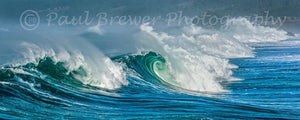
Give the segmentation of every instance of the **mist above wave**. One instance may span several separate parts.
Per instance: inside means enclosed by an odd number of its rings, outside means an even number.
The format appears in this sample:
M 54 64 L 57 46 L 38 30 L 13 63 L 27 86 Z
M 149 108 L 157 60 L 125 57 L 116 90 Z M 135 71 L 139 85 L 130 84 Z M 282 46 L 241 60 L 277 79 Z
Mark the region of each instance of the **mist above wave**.
M 141 25 L 140 28 L 142 32 L 139 37 L 142 43 L 150 49 L 159 52 L 167 61 L 170 66 L 172 72 L 170 74 L 175 77 L 176 81 L 175 85 L 188 90 L 207 92 L 221 92 L 228 91 L 219 83 L 222 81 L 229 81 L 236 78 L 232 78 L 232 68 L 237 68 L 238 66 L 229 63 L 229 58 L 254 57 L 253 48 L 248 45 L 248 43 L 255 42 L 266 42 L 283 40 L 288 39 L 287 32 L 273 28 L 261 26 L 256 26 L 244 18 L 236 18 L 227 21 L 227 23 L 219 30 L 212 30 L 204 29 L 198 26 L 191 25 L 180 28 L 178 34 L 170 34 L 166 31 L 162 31 L 156 30 L 148 24 Z

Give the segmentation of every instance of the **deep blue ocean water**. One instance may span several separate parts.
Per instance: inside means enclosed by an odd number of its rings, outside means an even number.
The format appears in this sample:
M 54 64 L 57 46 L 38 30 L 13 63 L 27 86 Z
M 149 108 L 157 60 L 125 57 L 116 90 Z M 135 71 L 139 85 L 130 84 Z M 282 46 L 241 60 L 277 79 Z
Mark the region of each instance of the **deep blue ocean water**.
M 118 0 L 114 1 L 94 0 L 54 0 L 48 1 L 30 0 L 1 0 L 0 5 L 0 119 L 94 119 L 201 119 L 205 120 L 216 119 L 300 119 L 300 69 L 299 8 L 300 2 L 296 0 L 279 0 L 275 1 L 267 0 L 215 0 L 211 1 L 199 0 Z M 127 23 L 121 24 L 123 18 L 159 18 L 154 22 L 148 21 L 135 24 Z M 110 21 L 104 25 L 98 18 L 103 13 L 108 14 L 102 19 Z M 189 21 L 190 17 L 202 17 L 208 15 L 197 24 L 195 19 Z M 80 24 L 71 24 L 72 20 L 88 20 Z M 178 15 L 176 19 L 169 21 L 170 15 Z M 256 21 L 256 17 L 260 17 L 260 21 Z
M 256 56 L 252 58 L 231 59 L 230 62 L 240 67 L 234 69 L 234 76 L 240 78 L 241 80 L 221 83 L 231 92 L 215 94 L 205 94 L 185 93 L 176 91 L 149 81 L 151 77 L 146 81 L 133 77 L 127 77 L 130 83 L 129 85 L 117 90 L 111 91 L 99 92 L 97 88 L 86 86 L 82 88 L 69 85 L 82 86 L 78 83 L 65 83 L 61 81 L 56 81 L 52 78 L 41 78 L 24 74 L 13 74 L 20 77 L 17 79 L 3 74 L 9 74 L 9 71 L 2 70 L 0 93 L 0 118 L 5 119 L 21 119 L 25 118 L 36 119 L 70 119 L 74 118 L 79 119 L 147 119 L 239 119 L 300 119 L 300 100 L 299 67 L 300 45 L 298 40 L 288 40 L 280 42 L 259 44 L 255 45 L 255 49 Z
M 268 113 L 277 112 L 273 117 L 278 116 L 286 116 L 287 119 L 299 119 L 299 57 L 299 47 L 298 40 L 288 40 L 282 42 L 270 44 L 271 45 L 263 45 L 255 47 L 256 56 L 254 58 L 238 59 L 234 59 L 230 61 L 240 67 L 234 70 L 234 76 L 245 79 L 242 81 L 234 82 L 229 85 L 233 92 L 229 94 L 231 99 L 237 99 L 233 101 L 235 101 L 247 104 L 251 106 L 258 106 L 262 108 L 270 109 L 265 111 L 261 115 L 265 114 L 267 116 Z

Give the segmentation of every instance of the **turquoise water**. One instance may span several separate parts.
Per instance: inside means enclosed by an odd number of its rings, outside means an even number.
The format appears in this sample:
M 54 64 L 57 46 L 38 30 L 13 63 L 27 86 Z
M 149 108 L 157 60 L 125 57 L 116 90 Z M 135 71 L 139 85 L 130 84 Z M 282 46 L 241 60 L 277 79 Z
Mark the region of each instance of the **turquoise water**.
M 1 96 L 0 104 L 1 118 L 8 119 L 34 118 L 53 119 L 67 119 L 78 118 L 101 119 L 110 119 L 111 117 L 123 119 L 148 118 L 157 119 L 178 119 L 187 118 L 222 119 L 226 118 L 235 119 L 267 119 L 299 119 L 299 94 L 300 85 L 299 82 L 299 65 L 298 58 L 300 46 L 297 40 L 292 40 L 272 44 L 268 46 L 262 45 L 258 45 L 255 51 L 257 55 L 253 58 L 230 59 L 230 61 L 240 67 L 233 70 L 233 75 L 244 80 L 222 83 L 231 93 L 213 94 L 209 97 L 191 95 L 176 91 L 165 84 L 154 75 L 153 70 L 153 61 L 157 60 L 163 62 L 165 60 L 157 53 L 151 52 L 143 56 L 135 56 L 125 55 L 112 59 L 118 62 L 125 62 L 130 69 L 126 70 L 126 74 L 136 74 L 137 77 L 128 76 L 129 85 L 113 91 L 105 90 L 99 93 L 99 88 L 86 85 L 76 81 L 72 76 L 65 75 L 64 70 L 58 62 L 55 66 L 49 57 L 40 61 L 37 67 L 28 65 L 20 67 L 12 68 L 1 68 Z M 28 74 L 14 73 L 9 69 L 21 69 L 28 72 Z M 41 78 L 41 74 L 46 74 L 49 76 Z M 125 56 L 131 56 L 127 59 L 120 59 Z M 72 74 L 78 74 L 78 71 Z
M 299 26 L 297 20 L 300 2 L 295 0 L 262 1 L 250 0 L 238 1 L 234 0 L 226 1 L 221 0 L 207 1 L 182 0 L 146 1 L 133 0 L 129 1 L 118 0 L 113 2 L 93 0 L 85 1 L 71 0 L 34 1 L 16 0 L 0 1 L 0 119 L 206 119 L 300 119 L 300 43 Z M 208 22 L 213 15 L 218 18 L 229 17 L 226 21 L 212 25 L 190 24 L 177 24 L 179 17 L 169 25 L 168 15 L 182 15 L 186 17 L 200 16 L 205 13 L 210 14 L 204 22 Z M 119 17 L 144 17 L 154 18 L 158 21 L 133 24 L 122 24 L 118 23 Z M 108 24 L 97 24 L 97 17 L 98 13 L 105 13 L 110 17 L 115 17 L 116 21 Z M 268 17 L 277 18 L 274 25 L 271 20 L 262 22 L 267 24 L 259 24 L 252 18 L 258 15 L 265 17 L 268 9 Z M 68 24 L 69 17 L 75 20 L 86 19 L 88 15 L 87 21 L 94 20 L 89 24 Z M 58 15 L 49 22 L 49 16 Z M 289 17 L 288 21 L 283 21 L 285 17 Z M 68 19 L 61 23 L 62 19 Z

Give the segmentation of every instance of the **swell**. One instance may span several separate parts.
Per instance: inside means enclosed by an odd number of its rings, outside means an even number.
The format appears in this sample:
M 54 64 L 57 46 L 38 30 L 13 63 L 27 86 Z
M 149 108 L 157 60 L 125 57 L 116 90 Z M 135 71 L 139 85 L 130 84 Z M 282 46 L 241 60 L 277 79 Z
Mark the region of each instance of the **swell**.
M 107 57 L 101 53 L 98 49 L 93 48 L 93 46 L 89 44 L 85 43 L 79 43 L 83 47 L 78 47 L 69 43 L 65 45 L 61 43 L 55 46 L 54 45 L 45 47 L 45 46 L 29 43 L 24 42 L 19 45 L 21 57 L 14 61 L 6 65 L 7 70 L 13 70 L 13 72 L 20 72 L 23 74 L 37 75 L 35 74 L 38 73 L 43 77 L 48 76 L 53 78 L 64 83 L 78 83 L 91 86 L 98 87 L 104 89 L 115 89 L 119 88 L 123 85 L 127 85 L 128 84 L 125 77 L 125 74 L 122 70 L 121 65 L 112 61 Z M 34 71 L 35 73 L 30 74 Z
M 92 49 L 93 45 L 85 45 L 81 43 L 76 45 L 69 43 L 71 45 L 58 45 L 45 47 L 41 45 L 30 43 L 22 43 L 20 52 L 23 56 L 20 60 L 0 67 L 0 97 L 5 98 L 0 105 L 0 111 L 5 112 L 9 115 L 16 115 L 13 113 L 8 112 L 4 109 L 12 109 L 11 111 L 29 116 L 34 116 L 45 111 L 54 116 L 65 113 L 60 111 L 67 111 L 70 116 L 82 117 L 82 114 L 78 114 L 78 109 L 85 112 L 87 116 L 95 113 L 95 111 L 107 115 L 109 119 L 111 115 L 124 115 L 125 118 L 129 115 L 141 116 L 150 113 L 149 116 L 153 117 L 153 113 L 158 115 L 162 112 L 179 111 L 178 114 L 183 114 L 198 115 L 202 113 L 213 118 L 238 118 L 247 117 L 250 119 L 273 118 L 282 119 L 294 117 L 299 117 L 298 113 L 293 113 L 268 107 L 252 105 L 248 103 L 211 97 L 198 97 L 204 94 L 195 94 L 191 92 L 204 93 L 217 93 L 230 91 L 231 90 L 222 85 L 222 81 L 230 81 L 234 79 L 232 76 L 232 68 L 240 67 L 228 62 L 232 58 L 253 57 L 255 54 L 252 47 L 247 43 L 270 42 L 287 39 L 286 32 L 266 27 L 254 26 L 245 19 L 234 19 L 220 30 L 209 30 L 194 26 L 186 26 L 179 30 L 179 34 L 173 34 L 166 31 L 155 30 L 154 27 L 147 24 L 140 26 L 140 31 L 137 36 L 144 49 L 139 52 L 110 58 L 97 49 Z M 41 107 L 44 111 L 35 111 L 34 107 Z M 142 113 L 137 115 L 135 111 L 145 111 L 146 113 Z M 182 91 L 187 94 L 198 95 L 196 96 L 190 96 L 185 94 L 181 94 Z M 18 105 L 10 101 L 19 101 Z M 2 103 L 9 103 L 3 107 Z M 216 109 L 223 109 L 215 113 Z M 224 116 L 224 112 L 231 114 Z M 21 110 L 13 108 L 18 108 L 22 106 Z M 157 109 L 162 110 L 158 114 Z M 172 88 L 176 88 L 173 93 Z M 26 106 L 30 104 L 32 108 Z M 249 117 L 249 113 L 254 115 Z M 34 111 L 35 115 L 30 113 Z
M 221 84 L 224 81 L 236 80 L 232 75 L 232 68 L 239 67 L 229 62 L 230 58 L 254 57 L 254 53 L 252 52 L 253 48 L 248 45 L 248 43 L 259 42 L 266 42 L 282 40 L 289 38 L 286 34 L 286 32 L 272 28 L 260 26 L 255 26 L 246 19 L 242 18 L 229 20 L 221 30 L 209 30 L 196 26 L 185 26 L 178 30 L 179 34 L 173 34 L 165 32 L 161 32 L 155 31 L 153 27 L 146 24 L 140 26 L 140 32 L 136 36 L 142 46 L 146 50 L 142 50 L 136 54 L 126 55 L 112 58 L 113 60 L 107 57 L 100 51 L 89 44 L 85 44 L 80 43 L 76 45 L 69 43 L 66 45 L 57 45 L 50 47 L 44 47 L 34 44 L 25 42 L 21 44 L 23 58 L 18 62 L 10 64 L 8 68 L 1 72 L 2 78 L 10 78 L 16 72 L 20 72 L 34 75 L 41 74 L 39 77 L 48 76 L 60 82 L 69 84 L 90 86 L 108 90 L 114 90 L 119 89 L 129 84 L 126 68 L 132 69 L 141 76 L 148 81 L 158 85 L 162 84 L 169 87 L 175 86 L 181 88 L 192 91 L 217 93 L 229 91 Z M 85 46 L 83 47 L 73 47 L 75 46 Z

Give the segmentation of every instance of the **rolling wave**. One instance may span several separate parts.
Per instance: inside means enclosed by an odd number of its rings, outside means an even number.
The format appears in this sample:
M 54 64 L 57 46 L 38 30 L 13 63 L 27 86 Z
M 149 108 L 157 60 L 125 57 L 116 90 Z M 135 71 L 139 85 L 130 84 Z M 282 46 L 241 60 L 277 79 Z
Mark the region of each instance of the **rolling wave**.
M 184 27 L 178 30 L 179 33 L 158 32 L 151 26 L 147 24 L 140 26 L 141 32 L 138 37 L 146 49 L 157 51 L 165 58 L 167 64 L 173 80 L 177 85 L 182 88 L 194 91 L 209 92 L 216 93 L 228 91 L 221 84 L 221 82 L 226 81 L 236 80 L 237 78 L 232 77 L 232 68 L 236 68 L 239 66 L 229 63 L 229 59 L 233 58 L 254 57 L 253 48 L 249 45 L 261 42 L 273 42 L 288 39 L 289 37 L 285 31 L 279 30 L 273 28 L 260 26 L 256 26 L 244 18 L 236 18 L 231 20 L 230 20 L 219 30 L 209 30 L 196 26 Z
M 248 45 L 248 43 L 267 41 L 274 41 L 283 40 L 290 37 L 285 34 L 287 32 L 261 26 L 255 26 L 244 18 L 238 18 L 227 21 L 229 22 L 218 31 L 214 30 L 207 30 L 197 26 L 184 27 L 179 30 L 181 34 L 171 34 L 164 32 L 156 32 L 153 27 L 146 24 L 140 26 L 141 31 L 136 37 L 142 40 L 139 41 L 146 50 L 141 50 L 136 54 L 125 55 L 112 58 L 107 57 L 100 51 L 89 44 L 81 42 L 79 46 L 85 47 L 75 47 L 69 43 L 67 45 L 63 44 L 55 44 L 54 47 L 42 47 L 36 44 L 23 42 L 21 45 L 23 58 L 15 63 L 9 64 L 8 66 L 1 68 L 1 78 L 9 78 L 16 75 L 13 73 L 20 72 L 36 75 L 36 72 L 53 78 L 68 83 L 87 85 L 103 89 L 112 90 L 119 89 L 129 84 L 127 77 L 126 68 L 132 69 L 144 79 L 152 78 L 149 82 L 170 87 L 175 87 L 193 91 L 215 93 L 231 91 L 225 88 L 220 84 L 224 81 L 236 80 L 237 78 L 232 77 L 232 68 L 239 67 L 228 62 L 230 58 L 253 57 L 253 48 Z
M 123 85 L 127 85 L 128 84 L 125 73 L 122 71 L 122 67 L 118 64 L 113 62 L 107 57 L 104 56 L 101 52 L 96 49 L 93 49 L 91 45 L 87 44 L 83 46 L 88 46 L 85 51 L 74 48 L 62 47 L 62 45 L 56 47 L 58 48 L 42 48 L 36 44 L 28 43 L 22 43 L 20 46 L 22 50 L 23 57 L 14 63 L 8 64 L 8 68 L 15 68 L 23 70 L 23 68 L 39 72 L 45 75 L 50 76 L 56 79 L 61 79 L 67 81 L 71 81 L 74 79 L 82 83 L 82 84 L 89 85 L 106 89 L 114 89 L 119 88 Z
M 113 115 L 126 116 L 130 114 L 134 115 L 133 119 L 137 116 L 136 111 L 145 111 L 141 115 L 153 116 L 153 113 L 158 114 L 157 109 L 162 110 L 171 115 L 166 117 L 174 118 L 174 111 L 178 114 L 188 114 L 187 117 L 204 118 L 198 113 L 208 114 L 209 118 L 238 118 L 245 117 L 250 119 L 269 118 L 288 118 L 296 116 L 299 114 L 283 110 L 279 110 L 265 106 L 253 105 L 245 100 L 235 101 L 228 97 L 223 99 L 223 95 L 235 95 L 242 96 L 247 94 L 243 88 L 236 88 L 239 93 L 233 93 L 229 87 L 225 84 L 241 79 L 233 77 L 233 68 L 237 68 L 245 63 L 231 62 L 229 61 L 233 58 L 255 57 L 254 46 L 263 42 L 274 42 L 291 38 L 285 31 L 279 30 L 272 28 L 260 26 L 256 26 L 243 18 L 237 18 L 228 21 L 220 30 L 209 29 L 205 29 L 198 26 L 187 26 L 171 28 L 167 28 L 167 30 L 155 29 L 156 26 L 152 26 L 145 24 L 139 26 L 139 32 L 135 33 L 134 39 L 135 39 L 137 51 L 125 54 L 121 51 L 122 55 L 109 57 L 93 45 L 86 41 L 55 41 L 53 44 L 43 43 L 45 41 L 33 42 L 24 42 L 19 45 L 17 51 L 20 55 L 15 60 L 0 66 L 0 97 L 5 97 L 0 105 L 0 111 L 9 115 L 13 119 L 18 119 L 13 115 L 18 112 L 19 116 L 39 116 L 41 111 L 31 113 L 34 109 L 28 107 L 37 106 L 55 117 L 55 115 L 65 115 L 63 111 L 67 111 L 73 117 L 80 117 L 84 114 L 85 117 L 94 119 L 98 116 L 93 116 L 96 110 L 101 116 L 109 118 Z M 78 109 L 86 112 L 78 115 Z M 246 63 L 251 67 L 259 67 L 251 65 L 254 62 Z M 224 116 L 224 112 L 229 113 L 229 116 Z M 243 87 L 252 87 L 249 80 L 249 85 Z M 21 101 L 16 104 L 10 101 Z M 15 107 L 22 104 L 22 108 Z M 215 95 L 221 95 L 214 99 Z M 249 113 L 255 115 L 249 117 Z M 265 79 L 268 77 L 263 77 L 259 79 Z M 219 108 L 221 111 L 214 111 Z M 290 57 L 285 57 L 281 59 L 286 59 Z M 258 79 L 254 76 L 253 80 Z M 105 35 L 104 32 L 99 35 Z

